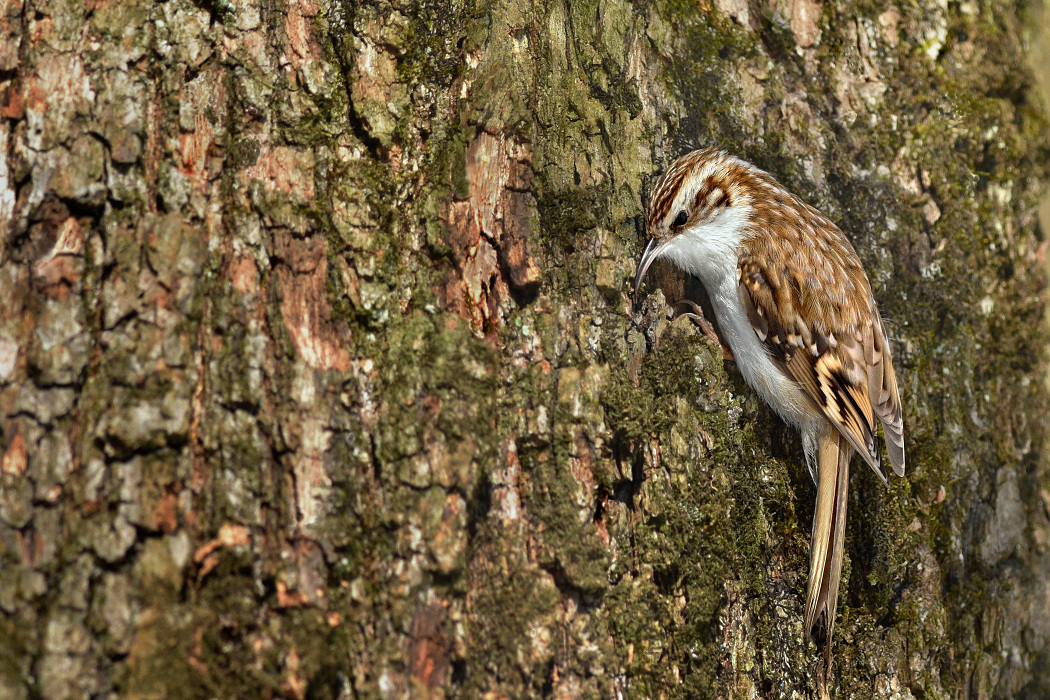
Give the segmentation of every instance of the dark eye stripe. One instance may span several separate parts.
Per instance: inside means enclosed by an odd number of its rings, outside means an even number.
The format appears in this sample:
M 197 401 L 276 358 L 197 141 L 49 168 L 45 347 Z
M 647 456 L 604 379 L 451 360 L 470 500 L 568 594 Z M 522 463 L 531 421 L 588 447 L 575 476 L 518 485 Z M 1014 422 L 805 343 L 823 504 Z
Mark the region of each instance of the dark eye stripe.
M 730 202 L 728 193 L 723 190 L 720 196 L 713 206 L 716 208 L 722 206 L 729 206 Z

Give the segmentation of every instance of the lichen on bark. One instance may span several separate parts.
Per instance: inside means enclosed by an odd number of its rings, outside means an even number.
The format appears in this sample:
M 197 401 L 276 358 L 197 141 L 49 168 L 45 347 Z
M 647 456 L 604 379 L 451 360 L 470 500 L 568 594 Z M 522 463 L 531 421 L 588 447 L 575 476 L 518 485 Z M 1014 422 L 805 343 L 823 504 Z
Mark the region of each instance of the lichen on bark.
M 763 406 L 709 340 L 669 312 L 676 299 L 699 294 L 697 283 L 662 267 L 639 309 L 629 297 L 648 186 L 674 157 L 693 147 L 719 145 L 764 167 L 843 226 L 863 259 L 887 323 L 904 395 L 909 474 L 888 488 L 855 464 L 832 688 L 838 697 L 1039 697 L 1050 692 L 1047 651 L 1050 522 L 1044 452 L 1044 243 L 1035 210 L 1050 143 L 1022 50 L 1024 13 L 1010 3 L 736 2 L 375 0 L 71 3 L 0 0 L 0 667 L 0 697 L 787 697 L 814 696 L 818 652 L 800 628 L 813 494 L 797 437 Z

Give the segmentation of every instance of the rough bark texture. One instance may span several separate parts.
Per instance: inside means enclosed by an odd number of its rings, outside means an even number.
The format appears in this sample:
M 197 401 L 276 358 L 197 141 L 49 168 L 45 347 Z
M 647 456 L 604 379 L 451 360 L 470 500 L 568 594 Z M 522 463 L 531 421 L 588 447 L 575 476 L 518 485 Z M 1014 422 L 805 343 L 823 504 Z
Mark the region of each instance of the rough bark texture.
M 686 319 L 670 322 L 665 298 L 695 293 L 695 284 L 663 269 L 657 291 L 634 316 L 628 299 L 647 187 L 670 159 L 693 147 L 718 144 L 765 167 L 840 223 L 858 248 L 886 317 L 903 389 L 910 475 L 886 488 L 856 463 L 831 690 L 840 697 L 1045 697 L 1050 691 L 1050 482 L 1043 455 L 1048 406 L 1041 365 L 1044 245 L 1034 212 L 1049 148 L 1022 51 L 1023 10 L 1004 0 L 655 2 L 616 0 L 168 0 L 0 0 L 0 698 L 165 697 L 812 697 L 819 654 L 801 630 L 812 494 L 798 443 Z

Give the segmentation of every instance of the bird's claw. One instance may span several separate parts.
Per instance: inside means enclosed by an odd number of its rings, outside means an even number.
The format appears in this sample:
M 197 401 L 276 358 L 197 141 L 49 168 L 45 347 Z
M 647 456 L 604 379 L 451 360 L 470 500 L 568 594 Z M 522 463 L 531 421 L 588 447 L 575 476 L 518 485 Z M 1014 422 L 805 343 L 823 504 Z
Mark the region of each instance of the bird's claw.
M 677 302 L 674 307 L 676 312 L 674 318 L 686 317 L 693 321 L 701 330 L 706 337 L 720 346 L 725 360 L 736 361 L 731 351 L 727 346 L 723 344 L 712 324 L 706 318 L 701 307 L 691 300 L 684 299 Z M 689 307 L 689 311 L 677 312 L 678 307 L 683 305 Z

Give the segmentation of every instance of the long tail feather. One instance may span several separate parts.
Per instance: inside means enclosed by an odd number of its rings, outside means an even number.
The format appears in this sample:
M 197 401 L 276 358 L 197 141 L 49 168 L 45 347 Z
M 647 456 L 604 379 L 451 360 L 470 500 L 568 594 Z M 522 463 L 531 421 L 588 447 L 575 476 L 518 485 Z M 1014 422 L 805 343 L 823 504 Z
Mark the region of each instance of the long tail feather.
M 811 538 L 811 559 L 805 611 L 805 628 L 811 635 L 823 616 L 826 630 L 825 650 L 829 660 L 843 554 L 850 459 L 853 451 L 851 445 L 835 430 L 819 437 L 817 462 L 818 472 L 817 496 Z

